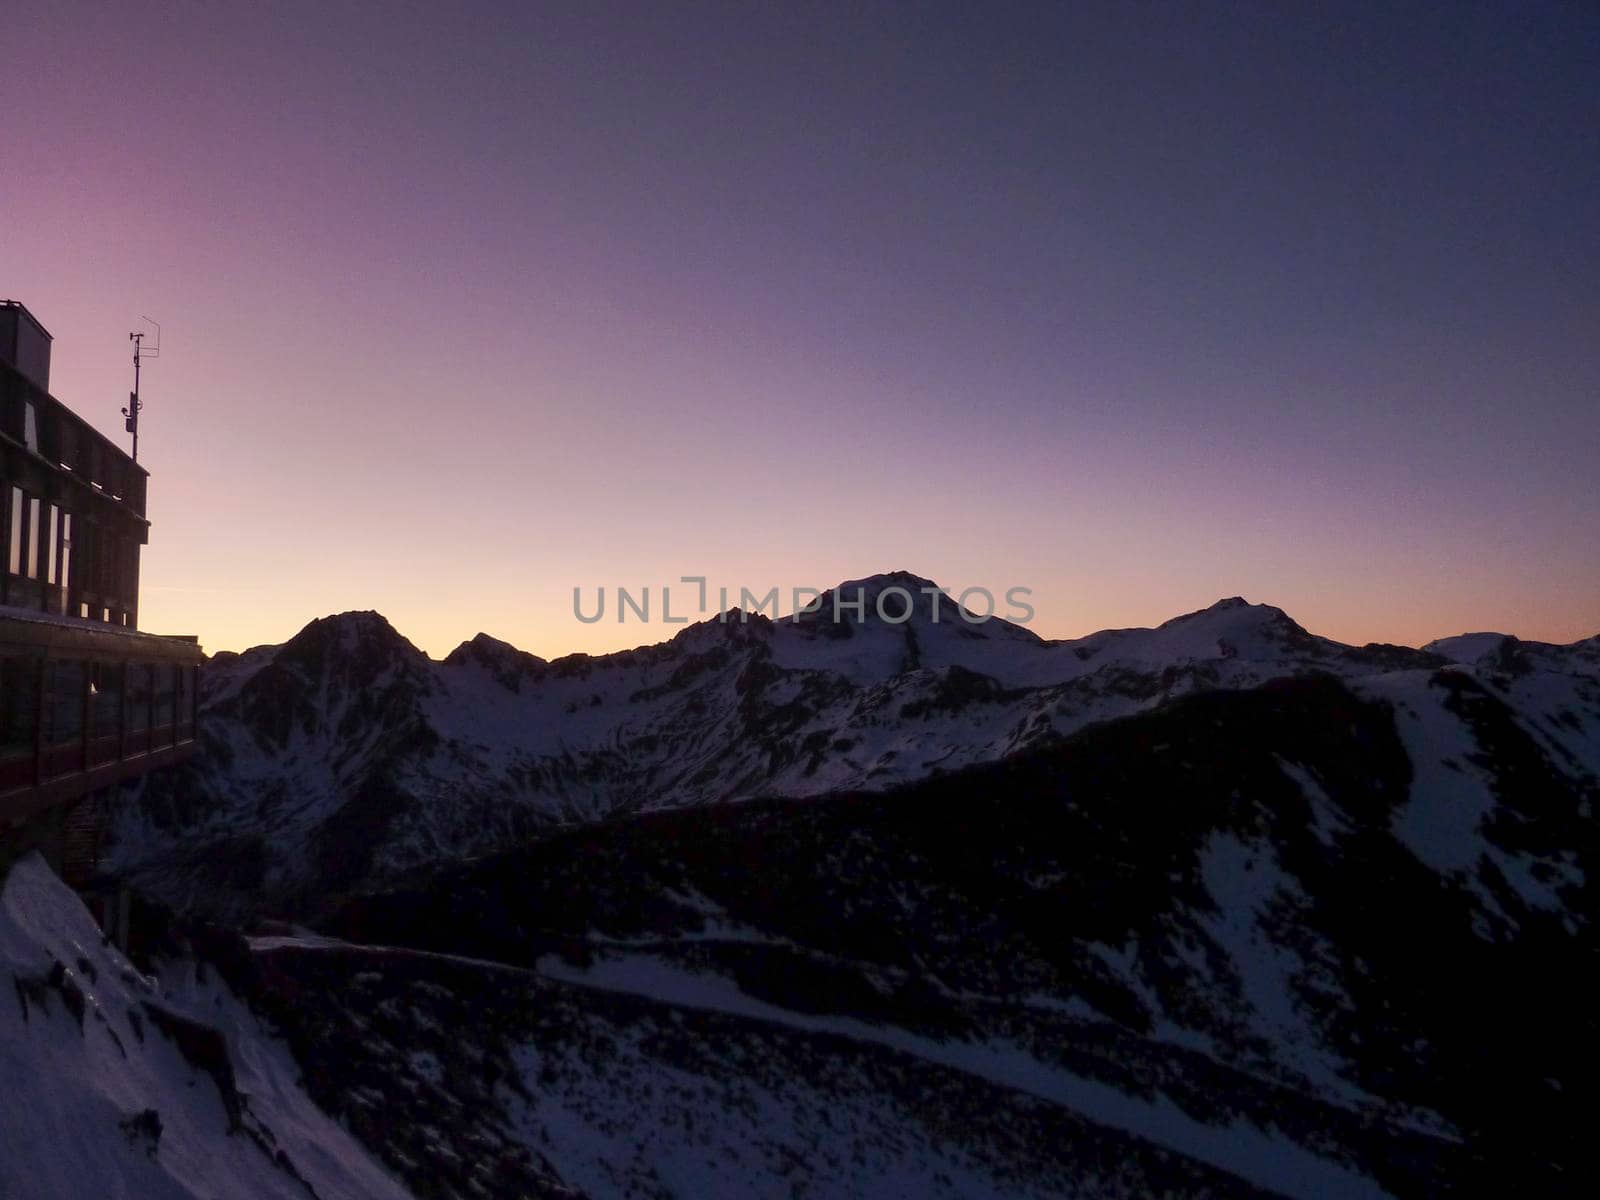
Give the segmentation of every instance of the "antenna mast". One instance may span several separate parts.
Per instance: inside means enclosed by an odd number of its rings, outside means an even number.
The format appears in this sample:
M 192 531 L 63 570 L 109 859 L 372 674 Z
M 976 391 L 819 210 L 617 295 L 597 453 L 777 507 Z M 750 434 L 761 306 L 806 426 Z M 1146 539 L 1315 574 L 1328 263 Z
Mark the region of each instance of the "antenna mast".
M 134 386 L 130 396 L 130 405 L 120 410 L 125 419 L 125 428 L 132 436 L 132 459 L 136 464 L 138 452 L 138 416 L 144 405 L 139 397 L 141 357 L 159 358 L 161 337 L 160 324 L 142 315 L 142 320 L 156 328 L 155 345 L 146 349 L 143 345 L 145 331 L 132 332 L 128 335 L 133 345 Z

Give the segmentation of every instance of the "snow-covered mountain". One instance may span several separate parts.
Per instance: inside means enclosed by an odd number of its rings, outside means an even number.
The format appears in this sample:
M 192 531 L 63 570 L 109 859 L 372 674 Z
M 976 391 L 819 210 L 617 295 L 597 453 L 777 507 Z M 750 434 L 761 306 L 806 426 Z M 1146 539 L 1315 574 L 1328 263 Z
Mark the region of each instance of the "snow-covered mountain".
M 15 1000 L 0 1009 L 0 1192 L 8 1200 L 136 1197 L 140 1200 L 208 1200 L 220 1196 L 272 1200 L 401 1200 L 410 1194 L 389 1169 L 305 1093 L 293 1055 L 219 979 L 186 968 L 145 975 L 109 946 L 80 900 L 35 855 L 14 864 L 0 883 L 0 969 L 14 985 Z
M 1536 680 L 1460 664 L 1407 668 L 1344 680 L 1322 672 L 1194 694 L 989 763 L 885 791 L 693 807 L 583 825 L 389 893 L 353 899 L 322 922 L 323 939 L 271 938 L 256 945 L 279 1007 L 307 1045 L 370 1075 L 420 1049 L 525 1086 L 456 1097 L 485 1139 L 508 1129 L 545 1151 L 559 1176 L 597 1196 L 714 1191 L 694 1165 L 714 1159 L 751 1194 L 1379 1196 L 1588 1195 L 1585 1164 L 1597 1086 L 1582 1047 L 1598 1032 L 1583 973 L 1596 957 L 1594 882 L 1600 863 L 1593 750 L 1599 684 L 1582 645 L 1551 666 L 1540 707 L 1515 690 Z M 338 989 L 362 978 L 360 1012 L 385 1011 L 375 1047 Z
M 1478 633 L 1413 649 L 1345 646 L 1307 633 L 1279 610 L 1229 599 L 1162 625 L 1052 643 L 1000 622 L 833 620 L 702 622 L 658 647 L 545 662 L 481 635 L 435 663 L 370 613 L 324 619 L 284 645 L 216 659 L 205 682 L 204 753 L 170 787 L 129 797 L 119 817 L 119 860 L 137 886 L 212 920 L 287 913 L 305 924 L 195 936 L 209 973 L 182 956 L 151 969 L 164 1006 L 227 1030 L 257 1118 L 321 1195 L 382 1194 L 393 1184 L 434 1197 L 744 1195 L 996 1197 L 1587 1195 L 1596 1015 L 1584 982 L 1597 957 L 1595 881 L 1600 868 L 1600 639 L 1561 647 Z M 171 1072 L 137 1075 L 106 1105 L 76 1056 L 105 1053 L 66 1026 L 64 982 L 83 990 L 70 941 L 35 932 L 2 940 L 26 995 L 17 1068 L 38 1092 L 41 1064 L 72 1076 L 73 1120 L 107 1130 L 147 1108 L 187 1112 Z M 182 1182 L 201 1127 L 186 1114 L 152 1167 Z M 881 576 L 863 587 L 919 586 L 914 576 Z M 23 896 L 46 892 L 28 867 Z
M 491 851 L 554 828 L 633 812 L 772 796 L 815 796 L 846 789 L 882 789 L 1008 755 L 1202 690 L 1251 688 L 1273 678 L 1319 672 L 1350 680 L 1433 672 L 1464 652 L 1490 654 L 1479 635 L 1419 651 L 1383 645 L 1351 647 L 1309 634 L 1278 609 L 1230 598 L 1152 629 L 1114 630 L 1051 643 L 999 618 L 973 625 L 921 590 L 933 584 L 902 572 L 839 585 L 846 598 L 865 597 L 865 614 L 834 619 L 830 590 L 814 615 L 777 620 L 736 612 L 686 627 L 668 642 L 617 654 L 544 661 L 480 633 L 439 662 L 427 658 L 374 613 L 349 613 L 313 622 L 288 644 L 216 656 L 203 672 L 203 752 L 189 769 L 153 778 L 146 792 L 121 810 L 116 830 L 116 865 L 181 908 L 262 907 L 295 912 L 414 868 Z M 1468 669 L 1503 676 L 1542 731 L 1582 763 L 1595 763 L 1593 736 L 1556 718 L 1592 705 L 1593 643 L 1528 649 L 1516 674 L 1473 660 Z M 918 599 L 911 621 L 888 623 L 875 613 L 878 592 L 897 585 Z

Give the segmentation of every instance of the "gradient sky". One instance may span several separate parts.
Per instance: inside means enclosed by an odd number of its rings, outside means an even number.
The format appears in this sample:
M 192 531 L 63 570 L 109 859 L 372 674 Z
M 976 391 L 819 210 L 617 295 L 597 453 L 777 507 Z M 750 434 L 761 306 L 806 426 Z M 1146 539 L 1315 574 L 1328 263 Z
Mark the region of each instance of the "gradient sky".
M 431 654 L 483 630 L 546 656 L 654 642 L 673 629 L 575 622 L 570 592 L 707 574 L 715 587 L 817 585 L 903 567 L 953 587 L 1030 585 L 1045 637 L 1149 623 L 1241 593 L 1340 640 L 1409 642 L 1489 627 L 1562 642 L 1600 630 L 1600 8 L 1573 3 L 932 5 L 339 4 L 11 5 L 0 77 L 0 294 L 24 300 L 56 337 L 52 392 L 117 438 L 131 373 L 126 335 L 145 313 L 163 323 L 166 352 L 146 373 L 142 458 L 153 474 L 140 624 L 228 650 L 286 638 L 313 616 L 374 607 Z

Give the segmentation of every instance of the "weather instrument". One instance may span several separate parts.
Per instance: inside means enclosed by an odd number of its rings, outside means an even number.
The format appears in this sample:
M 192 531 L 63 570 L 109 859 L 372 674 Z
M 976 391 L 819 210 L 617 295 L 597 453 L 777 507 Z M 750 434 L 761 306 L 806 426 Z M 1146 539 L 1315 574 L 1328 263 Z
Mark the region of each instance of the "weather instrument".
M 145 331 L 130 332 L 129 337 L 133 345 L 134 386 L 130 396 L 130 404 L 121 410 L 125 420 L 125 430 L 132 435 L 132 460 L 137 463 L 138 449 L 138 418 L 143 405 L 139 395 L 141 364 L 142 358 L 159 358 L 161 339 L 161 327 L 157 321 L 142 315 L 141 320 L 152 326 L 155 331 L 154 345 L 148 346 L 143 343 L 147 335 Z

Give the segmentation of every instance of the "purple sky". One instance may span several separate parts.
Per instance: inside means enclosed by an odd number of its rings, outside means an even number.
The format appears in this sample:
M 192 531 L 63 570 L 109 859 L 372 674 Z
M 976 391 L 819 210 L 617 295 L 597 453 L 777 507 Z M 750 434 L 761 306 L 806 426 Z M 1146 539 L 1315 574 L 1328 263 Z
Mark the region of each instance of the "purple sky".
M 691 573 L 764 591 L 907 568 L 951 587 L 1030 585 L 1044 636 L 1158 621 L 1232 593 L 1281 606 L 1312 630 L 1348 640 L 1416 641 L 1486 627 L 1564 641 L 1600 631 L 1600 299 L 1600 10 L 1586 4 L 1129 6 L 177 5 L 57 4 L 6 14 L 0 171 L 0 293 L 23 300 L 56 336 L 53 392 L 117 436 L 130 375 L 126 335 L 146 313 L 163 323 L 166 353 L 146 374 L 142 457 L 154 475 L 141 624 L 198 634 L 211 650 L 281 639 L 328 611 L 375 607 L 431 653 L 483 629 L 544 655 L 654 641 L 671 629 L 574 621 L 571 588 L 659 585 Z

